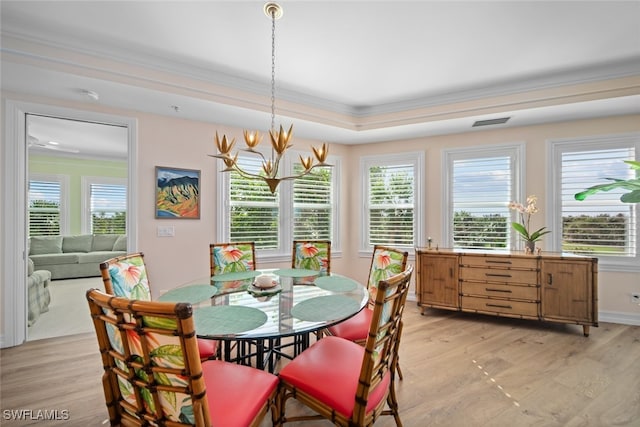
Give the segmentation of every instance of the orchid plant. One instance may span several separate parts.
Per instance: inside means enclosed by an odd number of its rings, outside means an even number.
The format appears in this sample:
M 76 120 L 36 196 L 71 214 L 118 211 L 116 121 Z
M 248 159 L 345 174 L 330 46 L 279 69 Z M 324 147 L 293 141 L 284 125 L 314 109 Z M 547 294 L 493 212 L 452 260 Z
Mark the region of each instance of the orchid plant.
M 545 232 L 546 227 L 543 227 L 533 232 L 530 231 L 530 221 L 532 215 L 538 212 L 538 209 L 536 205 L 537 201 L 537 196 L 533 195 L 527 196 L 526 206 L 521 203 L 510 201 L 509 208 L 518 212 L 520 217 L 520 222 L 512 222 L 512 227 L 522 236 L 525 241 L 532 242 L 538 241 L 546 234 L 552 232 L 547 230 Z

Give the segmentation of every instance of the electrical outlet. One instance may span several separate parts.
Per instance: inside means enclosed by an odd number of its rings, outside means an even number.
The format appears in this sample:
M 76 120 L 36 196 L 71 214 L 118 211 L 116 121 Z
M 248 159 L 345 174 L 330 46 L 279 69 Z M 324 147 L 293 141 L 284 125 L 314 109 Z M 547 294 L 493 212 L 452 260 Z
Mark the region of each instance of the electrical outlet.
M 640 304 L 640 292 L 633 292 L 635 293 L 631 293 L 631 302 L 635 304 Z

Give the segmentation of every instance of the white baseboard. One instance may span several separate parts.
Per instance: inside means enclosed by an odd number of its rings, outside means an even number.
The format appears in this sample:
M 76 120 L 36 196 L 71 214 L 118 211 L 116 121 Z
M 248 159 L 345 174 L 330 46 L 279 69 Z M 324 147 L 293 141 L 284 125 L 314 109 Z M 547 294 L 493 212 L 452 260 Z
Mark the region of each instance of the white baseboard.
M 599 322 L 615 323 L 620 324 L 640 326 L 640 314 L 625 313 L 621 312 L 598 311 L 598 318 Z

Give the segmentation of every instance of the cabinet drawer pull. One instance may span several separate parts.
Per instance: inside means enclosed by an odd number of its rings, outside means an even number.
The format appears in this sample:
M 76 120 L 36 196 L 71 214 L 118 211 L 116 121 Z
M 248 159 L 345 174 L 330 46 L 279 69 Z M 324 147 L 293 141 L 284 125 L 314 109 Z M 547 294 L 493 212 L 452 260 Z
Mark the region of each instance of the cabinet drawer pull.
M 513 277 L 509 274 L 505 274 L 491 273 L 485 273 L 485 276 L 490 277 L 504 277 L 509 278 Z
M 511 261 L 507 260 L 495 260 L 487 259 L 484 261 L 488 264 L 492 263 L 497 264 L 511 264 Z
M 486 303 L 486 306 L 489 307 L 503 308 L 508 309 L 512 309 L 512 306 L 508 305 L 494 304 Z
M 503 289 L 485 288 L 486 291 L 491 292 L 499 292 L 508 293 L 512 293 L 512 291 L 513 290 Z

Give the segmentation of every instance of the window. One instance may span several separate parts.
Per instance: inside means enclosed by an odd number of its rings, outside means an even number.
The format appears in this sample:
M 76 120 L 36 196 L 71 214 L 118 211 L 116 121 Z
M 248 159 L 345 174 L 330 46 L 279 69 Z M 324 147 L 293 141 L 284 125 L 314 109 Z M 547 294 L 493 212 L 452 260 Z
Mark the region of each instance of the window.
M 575 139 L 550 142 L 553 167 L 552 183 L 553 195 L 553 230 L 562 230 L 553 234 L 555 250 L 598 257 L 604 266 L 624 271 L 628 266 L 635 272 L 638 268 L 638 239 L 637 204 L 622 203 L 619 199 L 625 190 L 615 190 L 593 194 L 583 201 L 575 201 L 575 194 L 589 187 L 606 182 L 606 178 L 630 179 L 635 177 L 634 173 L 623 160 L 635 160 L 640 146 L 640 134 L 605 136 L 586 139 Z
M 122 179 L 101 177 L 83 177 L 82 179 L 84 190 L 84 204 L 89 208 L 84 211 L 88 213 L 83 220 L 83 227 L 85 232 L 93 234 L 126 234 L 127 198 L 127 191 L 126 180 Z
M 451 236 L 448 244 L 455 248 L 494 250 L 503 250 L 513 247 L 512 234 L 510 225 L 512 214 L 508 207 L 510 201 L 519 199 L 518 185 L 524 148 L 524 144 L 496 147 L 488 147 L 476 149 L 446 150 L 444 154 L 445 160 L 445 195 L 449 214 L 445 216 L 444 236 Z
M 396 247 L 413 248 L 416 244 L 420 230 L 421 206 L 417 191 L 418 183 L 423 182 L 420 176 L 424 162 L 424 152 L 419 152 L 396 155 L 372 156 L 361 158 L 361 174 L 364 178 L 364 189 L 363 193 L 364 205 L 361 250 L 366 251 L 371 251 L 374 245 L 384 245 Z
M 233 242 L 252 241 L 256 242 L 256 250 L 262 252 L 263 256 L 279 257 L 283 259 L 290 259 L 293 239 L 332 239 L 332 247 L 338 248 L 335 217 L 336 207 L 334 201 L 337 190 L 338 159 L 330 156 L 328 163 L 335 166 L 329 167 L 315 168 L 312 173 L 296 180 L 280 182 L 275 194 L 272 195 L 264 181 L 246 178 L 235 172 L 221 174 L 219 181 L 219 205 L 229 207 L 220 211 L 222 216 L 219 222 L 218 234 L 221 240 Z M 240 153 L 238 161 L 242 169 L 257 174 L 261 174 L 261 158 Z M 301 172 L 303 166 L 284 157 L 280 165 L 281 175 L 289 175 Z M 291 152 L 288 157 L 298 159 L 297 153 Z
M 64 234 L 67 229 L 68 220 L 66 216 L 68 178 L 60 175 L 50 175 L 52 176 L 32 174 L 29 181 L 28 198 L 28 220 L 29 236 L 40 236 L 59 235 Z
M 332 240 L 332 215 L 333 211 L 332 190 L 332 167 L 321 167 L 315 169 L 313 174 L 307 175 L 293 182 L 294 212 L 293 240 Z M 293 168 L 296 174 L 300 173 L 304 170 L 300 163 L 296 163 Z
M 233 242 L 254 241 L 257 249 L 263 249 L 278 250 L 281 239 L 279 216 L 280 210 L 279 199 L 280 193 L 283 189 L 282 182 L 275 194 L 271 194 L 267 185 L 262 181 L 246 178 L 235 171 L 230 174 L 228 191 L 230 195 L 229 199 L 230 211 L 230 227 L 227 240 Z M 257 157 L 239 156 L 238 161 L 241 168 L 256 174 L 260 173 L 261 163 Z

